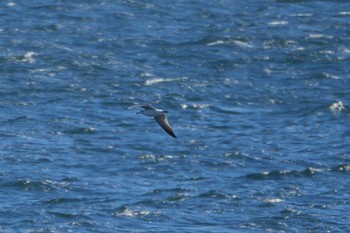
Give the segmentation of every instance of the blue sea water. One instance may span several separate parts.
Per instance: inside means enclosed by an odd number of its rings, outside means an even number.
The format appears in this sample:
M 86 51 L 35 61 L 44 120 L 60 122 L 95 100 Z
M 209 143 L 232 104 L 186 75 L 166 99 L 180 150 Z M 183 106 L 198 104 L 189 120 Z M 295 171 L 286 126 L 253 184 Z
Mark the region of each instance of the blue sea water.
M 225 0 L 216 1 L 110 0 L 34 0 L 8 0 L 0 2 L 0 199 L 0 232 L 266 232 L 350 232 L 350 122 L 350 2 L 337 0 L 319 1 L 279 0 L 247 1 Z M 168 111 L 168 118 L 178 138 L 174 139 L 165 133 L 152 118 L 135 115 L 136 109 L 125 110 L 128 106 L 146 103 Z

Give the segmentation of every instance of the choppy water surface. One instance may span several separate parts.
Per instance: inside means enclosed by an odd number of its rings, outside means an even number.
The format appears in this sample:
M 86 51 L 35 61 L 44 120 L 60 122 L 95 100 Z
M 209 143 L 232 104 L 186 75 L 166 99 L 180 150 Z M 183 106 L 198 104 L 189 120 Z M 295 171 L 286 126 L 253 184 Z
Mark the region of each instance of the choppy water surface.
M 63 1 L 1 1 L 0 6 L 0 105 L 1 111 L 0 142 L 0 232 L 347 232 L 350 228 L 349 147 L 350 88 L 350 4 L 346 1 L 171 1 Z M 135 114 L 136 110 L 125 110 L 129 105 L 147 103 L 169 111 L 168 117 L 178 139 L 171 138 L 151 119 Z

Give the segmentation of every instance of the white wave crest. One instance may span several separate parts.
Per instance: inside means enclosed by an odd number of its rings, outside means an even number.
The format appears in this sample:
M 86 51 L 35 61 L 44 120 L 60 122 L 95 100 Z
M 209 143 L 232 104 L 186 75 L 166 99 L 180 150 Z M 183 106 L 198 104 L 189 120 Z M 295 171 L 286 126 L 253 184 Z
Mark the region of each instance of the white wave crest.
M 32 63 L 36 62 L 35 61 L 34 56 L 37 55 L 35 52 L 31 51 L 23 55 L 22 61 Z
M 342 102 L 341 101 L 337 101 L 339 102 L 336 102 L 332 104 L 329 106 L 329 110 L 332 112 L 340 112 L 345 109 L 345 108 Z
M 342 11 L 344 12 L 339 12 L 340 15 L 350 15 L 350 11 Z
M 286 21 L 271 21 L 273 22 L 269 22 L 268 25 L 274 26 L 281 25 L 285 25 L 289 23 Z
M 169 79 L 163 78 L 159 78 L 149 79 L 145 81 L 145 85 L 148 86 L 150 86 L 158 83 L 167 82 L 178 81 L 187 80 L 187 77 L 181 77 L 179 78 L 167 78 Z
M 251 48 L 253 47 L 250 43 L 238 40 L 230 40 L 226 41 L 220 40 L 215 41 L 210 43 L 207 43 L 207 46 L 224 45 L 223 44 L 227 45 L 231 45 L 232 44 L 236 45 L 240 47 L 247 48 Z
M 181 104 L 181 108 L 184 109 L 189 109 L 187 108 L 196 109 L 202 109 L 207 108 L 211 105 L 207 104 Z
M 269 198 L 265 200 L 265 202 L 270 203 L 279 203 L 285 201 L 283 199 L 277 198 Z

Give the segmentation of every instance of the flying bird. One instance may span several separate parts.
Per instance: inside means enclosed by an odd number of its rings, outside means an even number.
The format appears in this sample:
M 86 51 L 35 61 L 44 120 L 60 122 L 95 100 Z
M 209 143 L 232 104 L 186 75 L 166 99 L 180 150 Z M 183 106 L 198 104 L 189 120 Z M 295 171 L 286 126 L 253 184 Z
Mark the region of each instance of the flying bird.
M 129 109 L 137 107 L 143 108 L 144 109 L 140 111 L 135 114 L 141 114 L 148 117 L 154 117 L 154 118 L 158 124 L 162 127 L 165 132 L 166 132 L 171 136 L 175 138 L 177 138 L 172 129 L 167 119 L 167 116 L 164 114 L 169 112 L 159 109 L 152 107 L 154 106 L 148 105 L 135 105 L 128 108 L 126 109 Z

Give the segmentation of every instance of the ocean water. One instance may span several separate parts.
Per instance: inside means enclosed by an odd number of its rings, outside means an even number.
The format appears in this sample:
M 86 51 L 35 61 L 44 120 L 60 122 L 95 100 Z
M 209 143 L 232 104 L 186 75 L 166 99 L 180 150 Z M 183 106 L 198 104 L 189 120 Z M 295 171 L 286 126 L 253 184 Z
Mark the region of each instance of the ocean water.
M 337 0 L 320 1 L 274 0 L 252 1 L 222 0 L 218 1 L 108 0 L 53 1 L 47 0 L 7 0 L 0 2 L 0 211 L 0 232 L 272 232 L 350 232 L 350 226 L 350 90 L 350 2 Z M 136 115 L 137 109 L 125 110 L 129 105 L 146 103 L 168 111 L 168 118 L 178 138 L 174 139 L 165 133 L 152 118 Z

